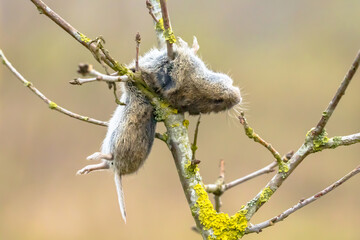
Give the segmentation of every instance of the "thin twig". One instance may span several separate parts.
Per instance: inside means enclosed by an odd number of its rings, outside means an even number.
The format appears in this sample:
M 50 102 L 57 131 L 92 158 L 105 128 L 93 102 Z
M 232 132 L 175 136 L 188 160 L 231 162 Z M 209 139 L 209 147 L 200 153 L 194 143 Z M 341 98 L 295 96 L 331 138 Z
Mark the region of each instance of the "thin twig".
M 259 233 L 262 229 L 272 226 L 276 223 L 283 220 L 291 214 L 295 212 L 305 206 L 315 201 L 333 190 L 360 172 L 360 164 L 359 166 L 343 177 L 328 187 L 314 195 L 304 200 L 300 200 L 299 203 L 288 209 L 279 215 L 270 219 L 259 224 L 254 225 L 247 228 L 246 233 L 251 233 L 255 232 Z
M 238 117 L 240 121 L 240 122 L 243 126 L 246 134 L 249 138 L 254 140 L 254 141 L 259 143 L 263 146 L 267 148 L 269 150 L 276 160 L 279 166 L 279 172 L 283 172 L 284 170 L 284 163 L 279 153 L 271 144 L 267 142 L 254 132 L 253 128 L 251 128 L 248 124 L 246 119 L 244 116 L 244 112 L 241 112 L 240 116 Z
M 159 133 L 155 133 L 155 138 L 156 138 L 166 143 L 167 145 L 167 137 L 166 133 L 162 134 Z
M 141 39 L 141 37 L 139 33 L 137 33 L 135 37 L 136 47 L 135 63 L 135 70 L 136 72 L 139 71 L 139 51 Z
M 345 91 L 347 88 L 354 75 L 355 74 L 360 62 L 360 52 L 359 50 L 355 59 L 347 73 L 333 98 L 329 104 L 327 108 L 323 113 L 321 118 L 316 127 L 312 132 L 313 137 L 314 136 L 319 136 L 330 118 L 341 98 L 345 93 Z
M 155 31 L 157 39 L 158 45 L 158 46 L 160 49 L 164 47 L 165 45 L 164 33 L 164 29 L 162 16 L 160 2 L 157 0 L 147 0 L 147 7 L 149 10 L 149 12 L 154 21 L 155 27 Z M 151 4 L 151 8 L 150 10 L 149 7 Z M 150 5 L 148 5 L 149 2 Z
M 195 130 L 194 136 L 194 140 L 191 147 L 192 153 L 192 160 L 193 160 L 197 159 L 195 157 L 196 151 L 198 147 L 197 146 L 197 141 L 199 128 L 201 117 L 201 113 L 198 118 Z
M 45 15 L 55 22 L 55 23 L 67 32 L 73 37 L 80 43 L 94 54 L 97 52 L 97 45 L 90 39 L 76 29 L 72 26 L 60 16 L 46 5 L 43 1 L 39 0 L 31 0 L 33 3 L 38 9 L 40 13 Z M 114 67 L 113 63 L 110 62 L 105 55 L 101 53 L 99 57 L 99 59 L 105 62 L 105 63 Z
M 220 161 L 220 167 L 219 176 L 215 184 L 217 185 L 219 190 L 218 192 L 214 192 L 215 208 L 216 211 L 219 212 L 221 212 L 220 211 L 222 204 L 221 200 L 221 196 L 223 192 L 223 187 L 225 179 L 225 162 L 222 158 Z
M 79 68 L 78 73 L 80 73 L 85 76 L 87 75 L 94 76 L 96 77 L 91 78 L 77 78 L 71 81 L 69 81 L 70 84 L 77 85 L 82 85 L 82 84 L 91 82 L 100 81 L 111 83 L 120 82 L 125 82 L 129 80 L 129 77 L 125 75 L 123 76 L 109 75 L 103 74 L 94 69 L 93 69 L 92 65 L 86 64 L 79 64 Z
M 7 59 L 3 53 L 0 48 L 0 58 L 1 58 L 3 62 L 16 77 L 28 88 L 35 94 L 39 97 L 46 103 L 47 103 L 50 109 L 53 109 L 64 114 L 82 121 L 102 126 L 107 126 L 108 124 L 107 122 L 101 121 L 74 113 L 66 109 L 59 106 L 54 102 L 49 99 L 36 88 L 34 87 L 32 83 L 26 80 L 12 65 Z
M 174 58 L 173 46 L 172 45 L 176 40 L 173 34 L 171 27 L 170 20 L 167 7 L 167 3 L 166 0 L 160 0 L 160 2 L 162 13 L 163 20 L 164 26 L 164 33 L 165 39 L 167 43 L 167 50 L 168 58 L 171 60 L 175 59 Z
M 149 12 L 150 15 L 157 24 L 158 20 L 155 16 L 153 12 L 154 7 L 153 6 L 149 0 L 146 0 L 146 5 L 149 11 Z
M 231 189 L 231 188 L 236 186 L 247 181 L 264 174 L 266 174 L 274 171 L 274 169 L 277 165 L 277 163 L 275 160 L 274 162 L 266 166 L 265 167 L 243 177 L 235 180 L 226 184 L 225 185 L 225 190 Z
M 360 142 L 360 133 L 358 133 L 354 134 L 345 136 L 339 136 L 330 138 L 325 144 L 324 146 L 320 146 L 324 149 L 332 148 L 331 149 L 341 146 L 346 146 L 354 144 Z

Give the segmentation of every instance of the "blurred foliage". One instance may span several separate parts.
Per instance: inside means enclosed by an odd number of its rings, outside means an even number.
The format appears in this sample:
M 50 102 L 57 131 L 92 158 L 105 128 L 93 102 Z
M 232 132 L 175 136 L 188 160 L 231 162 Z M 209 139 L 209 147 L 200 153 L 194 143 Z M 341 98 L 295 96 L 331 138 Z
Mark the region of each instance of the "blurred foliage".
M 74 175 L 77 170 L 87 164 L 84 157 L 98 150 L 105 133 L 105 128 L 80 122 L 48 109 L 46 105 L 17 81 L 8 71 L 0 67 L 0 239 L 169 239 L 201 239 L 189 229 L 194 223 L 184 197 L 170 153 L 161 141 L 157 141 L 145 165 L 136 175 L 125 177 L 124 188 L 128 212 L 128 223 L 124 225 L 118 208 L 112 174 L 103 172 L 80 177 Z M 269 141 L 283 154 L 300 146 L 308 130 L 315 125 L 336 90 L 360 46 L 359 16 L 360 0 L 339 1 L 329 0 L 217 1 L 213 0 L 179 1 L 168 1 L 174 33 L 189 42 L 194 34 L 198 37 L 200 48 L 199 54 L 212 69 L 229 73 L 242 89 L 248 122 L 263 138 Z M 77 76 L 75 71 L 79 62 L 96 63 L 91 54 L 47 18 L 39 14 L 30 1 L 1 0 L 0 5 L 0 45 L 7 57 L 24 76 L 56 103 L 75 112 L 104 120 L 108 119 L 115 108 L 113 96 L 104 83 L 97 83 L 71 87 L 67 82 Z M 102 35 L 106 40 L 106 46 L 120 62 L 129 63 L 135 56 L 134 35 L 139 31 L 142 37 L 141 52 L 145 52 L 156 44 L 152 22 L 143 1 L 88 1 L 82 0 L 64 1 L 46 0 L 48 5 L 90 38 Z M 358 239 L 360 232 L 359 178 L 355 177 L 329 195 L 296 213 L 284 221 L 258 235 L 249 235 L 245 239 Z M 218 174 L 218 163 L 221 158 L 226 160 L 226 181 L 233 180 L 268 164 L 273 159 L 267 151 L 247 138 L 231 112 L 203 116 L 199 135 L 197 157 L 201 160 L 200 169 L 206 183 L 215 181 Z M 311 155 L 305 161 L 255 217 L 253 224 L 278 214 L 302 198 L 312 195 L 344 175 L 359 164 L 360 146 L 354 145 Z M 326 128 L 329 136 L 350 134 L 360 131 L 360 74 L 357 74 Z M 257 193 L 272 176 L 258 178 L 229 191 L 223 195 L 223 211 L 232 214 Z M 196 118 L 189 117 L 191 135 L 196 123 Z M 157 131 L 165 131 L 160 123 Z

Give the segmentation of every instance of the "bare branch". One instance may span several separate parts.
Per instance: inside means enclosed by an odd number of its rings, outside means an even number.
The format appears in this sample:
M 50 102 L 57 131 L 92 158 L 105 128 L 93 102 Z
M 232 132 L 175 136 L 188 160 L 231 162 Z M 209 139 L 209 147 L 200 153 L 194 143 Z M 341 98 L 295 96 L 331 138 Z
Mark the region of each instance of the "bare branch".
M 34 87 L 32 83 L 26 80 L 12 65 L 7 59 L 1 50 L 0 51 L 0 58 L 1 58 L 3 62 L 16 77 L 28 88 L 35 94 L 39 97 L 46 103 L 47 103 L 50 109 L 53 109 L 64 114 L 82 121 L 102 126 L 107 126 L 108 124 L 107 122 L 101 121 L 74 113 L 66 109 L 59 106 L 54 102 L 49 99 L 36 88 Z
M 150 16 L 153 18 L 154 22 L 158 23 L 158 20 L 155 16 L 153 12 L 154 7 L 153 6 L 149 0 L 146 0 L 146 5 L 149 11 Z
M 240 121 L 240 122 L 244 127 L 245 132 L 248 137 L 256 142 L 260 143 L 261 145 L 265 147 L 269 150 L 276 160 L 279 166 L 279 172 L 285 172 L 287 171 L 287 167 L 280 155 L 273 146 L 269 143 L 268 143 L 257 134 L 254 131 L 248 124 L 246 119 L 244 116 L 244 112 L 241 112 L 240 116 L 238 117 Z
M 326 145 L 320 146 L 324 149 L 327 149 L 332 148 L 330 149 L 336 148 L 340 146 L 346 146 L 354 144 L 360 142 L 360 133 L 355 133 L 357 134 L 354 134 L 346 136 L 338 136 L 330 138 L 327 143 L 324 144 Z
M 288 209 L 279 215 L 270 219 L 259 224 L 254 225 L 247 228 L 246 233 L 251 233 L 255 232 L 259 233 L 262 229 L 272 226 L 276 223 L 283 220 L 291 214 L 295 212 L 305 206 L 315 201 L 333 190 L 360 172 L 360 164 L 359 166 L 349 173 L 328 187 L 314 195 L 304 200 L 300 200 L 299 203 Z
M 156 138 L 166 143 L 167 145 L 167 135 L 165 134 L 155 133 L 155 138 Z
M 225 162 L 222 158 L 220 161 L 220 167 L 219 176 L 215 184 L 215 185 L 219 186 L 217 187 L 219 191 L 215 192 L 212 193 L 214 193 L 215 205 L 215 210 L 218 212 L 220 212 L 220 209 L 222 205 L 221 198 L 221 196 L 224 191 L 223 187 L 225 179 Z
M 136 75 L 131 71 L 123 65 L 114 60 L 106 49 L 101 44 L 105 41 L 100 37 L 96 38 L 95 40 L 91 40 L 72 26 L 61 17 L 55 12 L 48 7 L 45 3 L 40 0 L 31 0 L 38 9 L 40 13 L 44 14 L 48 17 L 67 32 L 90 51 L 99 62 L 105 67 L 104 63 L 106 64 L 114 70 L 121 76 L 126 75 L 135 81 L 135 85 L 147 96 L 151 99 L 155 95 L 143 86 L 140 86 L 140 84 L 144 85 L 142 79 Z
M 350 68 L 345 76 L 343 81 L 342 82 L 335 95 L 329 104 L 327 108 L 323 113 L 321 118 L 316 127 L 313 131 L 311 135 L 316 136 L 320 135 L 331 116 L 338 104 L 341 98 L 345 93 L 345 89 L 346 90 L 356 71 L 359 65 L 360 59 L 360 52 L 359 50 L 355 59 Z
M 277 163 L 276 161 L 266 166 L 265 167 L 243 177 L 235 180 L 226 184 L 225 185 L 225 190 L 231 189 L 231 188 L 236 186 L 247 181 L 264 174 L 266 174 L 274 171 L 274 169 L 277 165 Z
M 141 40 L 141 35 L 140 37 L 139 31 L 136 35 L 135 39 L 136 43 L 136 49 L 135 64 L 135 71 L 139 71 L 139 48 Z
M 154 21 L 155 27 L 155 31 L 157 38 L 158 46 L 159 48 L 163 48 L 165 45 L 165 41 L 163 33 L 164 33 L 164 29 L 162 16 L 160 2 L 157 0 L 147 0 L 146 3 L 146 5 L 149 10 L 149 14 L 150 14 Z
M 201 117 L 201 113 L 198 118 L 195 130 L 194 136 L 194 140 L 191 146 L 192 154 L 192 160 L 195 160 L 196 159 L 195 154 L 198 147 L 197 146 L 197 140 L 199 128 Z
M 176 43 L 176 39 L 171 28 L 170 19 L 167 8 L 167 4 L 166 0 L 160 0 L 161 9 L 163 18 L 164 29 L 164 36 L 167 43 L 167 50 L 168 58 L 171 60 L 175 59 L 174 58 L 173 47 L 172 45 L 175 41 Z
M 109 75 L 103 74 L 93 69 L 92 65 L 86 64 L 79 64 L 79 68 L 78 73 L 80 73 L 85 76 L 87 75 L 94 76 L 96 77 L 91 78 L 77 78 L 69 82 L 70 84 L 77 85 L 82 85 L 82 84 L 91 82 L 100 81 L 111 83 L 118 82 L 125 82 L 129 80 L 129 77 L 125 75 L 123 76 Z

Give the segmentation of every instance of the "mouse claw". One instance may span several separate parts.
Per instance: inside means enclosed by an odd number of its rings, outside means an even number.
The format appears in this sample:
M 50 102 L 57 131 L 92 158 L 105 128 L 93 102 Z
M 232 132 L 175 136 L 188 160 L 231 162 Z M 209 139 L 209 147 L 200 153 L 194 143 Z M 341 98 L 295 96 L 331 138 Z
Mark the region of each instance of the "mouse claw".
M 111 154 L 104 154 L 100 152 L 96 152 L 86 158 L 88 160 L 97 160 L 99 161 L 103 159 L 106 160 L 113 160 L 113 155 Z
M 82 175 L 87 174 L 93 171 L 100 170 L 109 169 L 109 165 L 106 161 L 102 162 L 98 164 L 96 164 L 88 165 L 76 172 L 78 173 L 75 174 L 79 175 Z

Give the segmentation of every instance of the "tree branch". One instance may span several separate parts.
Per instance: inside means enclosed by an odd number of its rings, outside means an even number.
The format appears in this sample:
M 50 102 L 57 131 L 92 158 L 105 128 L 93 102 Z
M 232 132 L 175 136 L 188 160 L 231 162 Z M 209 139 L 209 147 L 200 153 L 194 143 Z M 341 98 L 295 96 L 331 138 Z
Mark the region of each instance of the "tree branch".
M 286 172 L 288 167 L 286 165 L 282 159 L 278 151 L 269 143 L 268 143 L 257 134 L 254 131 L 248 124 L 246 119 L 244 116 L 244 112 L 241 112 L 239 117 L 240 122 L 244 127 L 245 132 L 248 137 L 256 142 L 260 143 L 263 146 L 267 148 L 277 161 L 279 168 L 279 172 Z
M 283 220 L 291 214 L 295 212 L 305 206 L 315 201 L 333 190 L 360 172 L 360 164 L 359 166 L 349 173 L 328 187 L 314 195 L 304 200 L 300 200 L 299 203 L 288 209 L 279 215 L 270 219 L 259 224 L 254 225 L 247 228 L 246 233 L 251 233 L 255 232 L 257 233 L 261 232 L 262 229 L 272 226 L 276 223 Z
M 329 104 L 327 108 L 323 113 L 321 118 L 316 127 L 312 132 L 312 136 L 319 136 L 330 118 L 341 98 L 345 93 L 345 89 L 346 90 L 356 71 L 359 65 L 360 59 L 360 52 L 359 50 L 355 59 L 350 68 L 345 76 L 343 81 L 342 82 L 335 95 Z
M 165 44 L 165 41 L 163 33 L 164 33 L 164 29 L 162 16 L 160 2 L 157 0 L 147 0 L 146 3 L 148 10 L 149 8 L 149 13 L 153 19 L 154 21 L 155 27 L 155 31 L 157 38 L 158 46 L 159 48 L 163 48 Z
M 225 184 L 225 186 L 224 190 L 227 190 L 238 185 L 254 178 L 261 175 L 269 173 L 274 171 L 274 168 L 278 165 L 276 161 L 266 166 L 265 167 L 243 177 L 235 180 L 229 183 Z
M 46 103 L 47 103 L 50 109 L 53 109 L 64 114 L 76 119 L 86 122 L 102 126 L 107 126 L 108 124 L 107 122 L 101 121 L 74 113 L 64 108 L 59 106 L 54 102 L 49 99 L 36 88 L 34 87 L 32 83 L 26 80 L 12 65 L 7 59 L 6 57 L 0 49 L 0 57 L 2 61 L 15 76 L 28 88 L 35 94 L 39 97 Z
M 354 134 L 346 136 L 338 136 L 330 138 L 327 143 L 326 143 L 321 147 L 324 149 L 331 149 L 336 148 L 340 146 L 346 146 L 354 144 L 360 142 L 360 133 L 355 133 L 357 134 Z
M 79 64 L 79 68 L 78 73 L 79 73 L 85 76 L 89 75 L 92 76 L 96 76 L 92 78 L 77 78 L 68 82 L 73 85 L 81 85 L 85 83 L 93 82 L 97 81 L 101 81 L 109 83 L 122 82 L 124 82 L 129 81 L 129 77 L 125 75 L 125 76 L 108 75 L 104 74 L 101 73 L 94 69 L 92 65 L 88 64 Z
M 170 19 L 167 8 L 167 4 L 166 0 L 160 0 L 161 9 L 162 13 L 164 28 L 164 35 L 167 45 L 167 50 L 168 58 L 171 60 L 173 60 L 175 56 L 174 55 L 173 48 L 172 44 L 176 42 L 176 39 L 171 28 Z

